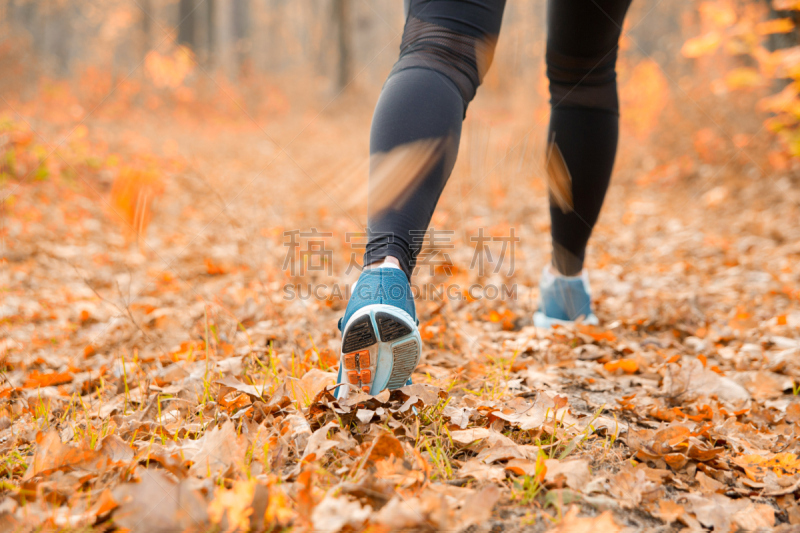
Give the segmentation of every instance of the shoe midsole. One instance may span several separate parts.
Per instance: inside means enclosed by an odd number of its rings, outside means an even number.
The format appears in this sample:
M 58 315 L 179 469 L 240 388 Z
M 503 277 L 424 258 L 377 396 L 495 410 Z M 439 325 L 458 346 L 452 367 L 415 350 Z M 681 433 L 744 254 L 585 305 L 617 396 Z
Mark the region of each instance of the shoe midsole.
M 343 328 L 342 349 L 348 343 L 351 325 L 363 317 L 368 315 L 375 341 L 368 346 L 359 349 L 369 351 L 370 359 L 370 365 L 361 369 L 368 368 L 372 373 L 371 393 L 376 394 L 387 388 L 398 388 L 404 385 L 419 362 L 421 355 L 422 344 L 416 322 L 407 312 L 394 306 L 386 304 L 373 304 L 361 308 L 353 314 Z M 393 338 L 387 342 L 382 341 L 383 335 L 375 318 L 377 313 L 382 313 L 383 318 L 387 315 L 410 330 L 408 334 Z M 344 365 L 344 357 L 348 352 L 342 350 L 340 358 L 340 365 Z M 396 335 L 398 329 L 397 324 L 393 324 L 392 335 Z M 346 370 L 342 375 L 343 381 L 347 381 Z M 339 390 L 348 389 L 348 386 L 341 386 Z

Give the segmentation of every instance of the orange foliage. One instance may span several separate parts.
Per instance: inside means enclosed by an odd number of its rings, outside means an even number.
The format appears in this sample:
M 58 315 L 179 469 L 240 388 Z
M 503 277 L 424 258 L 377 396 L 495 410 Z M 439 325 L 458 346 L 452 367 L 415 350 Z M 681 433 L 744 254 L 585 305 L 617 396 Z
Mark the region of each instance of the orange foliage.
M 631 374 L 635 373 L 638 369 L 639 366 L 636 360 L 626 358 L 607 362 L 604 366 L 606 371 L 613 372 L 619 369 L 626 373 Z
M 769 51 L 766 47 L 765 36 L 793 32 L 797 28 L 792 18 L 765 20 L 769 14 L 761 4 L 747 3 L 740 6 L 725 0 L 708 0 L 700 3 L 699 9 L 703 33 L 686 41 L 681 50 L 684 57 L 695 59 L 712 56 L 724 67 L 726 55 L 735 58 L 728 63 L 740 65 L 744 57 L 756 66 L 730 68 L 721 79 L 711 85 L 716 92 L 720 90 L 741 91 L 771 86 L 773 81 L 789 78 L 793 80 L 782 92 L 764 98 L 758 108 L 775 115 L 765 119 L 766 126 L 778 136 L 791 156 L 800 157 L 800 92 L 797 87 L 800 76 L 800 46 Z M 772 3 L 775 10 L 800 10 L 800 3 L 793 0 L 778 0 Z
M 34 369 L 28 376 L 23 386 L 25 388 L 34 388 L 58 385 L 68 383 L 73 380 L 73 376 L 70 372 L 52 373 L 41 373 Z
M 661 112 L 665 106 L 669 97 L 669 91 L 668 84 L 658 64 L 653 59 L 645 59 L 637 64 L 623 87 L 623 105 L 626 111 L 623 116 L 626 122 L 631 128 L 637 137 L 644 138 L 656 128 Z
M 191 50 L 182 46 L 175 49 L 174 53 L 167 55 L 163 55 L 155 50 L 151 50 L 147 55 L 145 59 L 145 70 L 149 78 L 157 88 L 170 88 L 175 89 L 182 85 L 187 76 L 191 73 L 195 66 L 195 62 L 193 54 Z
M 121 169 L 111 191 L 111 202 L 114 218 L 124 223 L 127 235 L 139 237 L 146 231 L 152 216 L 152 202 L 164 192 L 160 174 L 154 170 L 142 170 L 126 167 Z

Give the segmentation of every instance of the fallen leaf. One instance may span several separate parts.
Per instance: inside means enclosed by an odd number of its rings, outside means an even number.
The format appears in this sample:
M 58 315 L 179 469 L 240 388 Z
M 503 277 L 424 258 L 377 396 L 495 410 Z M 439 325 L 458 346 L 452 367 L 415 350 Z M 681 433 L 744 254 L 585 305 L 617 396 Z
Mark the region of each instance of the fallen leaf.
M 219 475 L 233 465 L 241 464 L 247 447 L 244 437 L 237 434 L 233 422 L 227 421 L 221 426 L 216 426 L 211 430 L 205 433 L 198 442 L 192 443 L 195 447 L 199 445 L 197 451 L 186 458 L 192 460 L 192 465 L 189 471 L 192 475 L 202 477 Z
M 579 509 L 574 505 L 566 514 L 561 522 L 554 528 L 551 531 L 555 533 L 618 533 L 622 531 L 620 527 L 616 524 L 610 511 L 606 511 L 595 517 L 578 517 Z
M 649 480 L 643 470 L 635 469 L 628 465 L 610 478 L 609 487 L 610 493 L 619 501 L 621 506 L 625 508 L 637 508 L 644 500 L 653 501 L 660 494 L 661 488 L 653 482 Z
M 550 459 L 545 462 L 546 470 L 545 481 L 549 484 L 559 484 L 559 480 L 563 479 L 565 486 L 577 490 L 582 490 L 590 480 L 591 476 L 589 470 L 589 462 L 583 459 L 565 460 Z
M 23 385 L 23 388 L 35 388 L 59 385 L 71 382 L 74 378 L 73 374 L 68 372 L 54 373 L 40 373 L 34 369 L 27 377 Z
M 127 529 L 134 533 L 148 533 L 156 531 L 196 529 L 203 530 L 209 525 L 205 502 L 198 492 L 191 489 L 187 481 L 173 482 L 164 472 L 153 469 L 145 469 L 140 471 L 140 482 L 123 484 L 113 490 L 114 499 L 121 504 L 114 514 L 114 522 L 119 526 Z
M 398 439 L 385 433 L 378 436 L 372 444 L 368 447 L 369 453 L 367 460 L 368 464 L 374 463 L 390 457 L 404 458 L 404 451 L 402 445 Z
M 653 514 L 665 522 L 670 523 L 675 521 L 681 517 L 685 512 L 684 506 L 669 500 L 661 499 L 658 503 L 658 509 Z
M 464 477 L 471 477 L 479 481 L 490 481 L 500 483 L 505 479 L 505 473 L 502 467 L 488 465 L 482 461 L 472 458 L 461 466 L 458 471 L 459 476 Z
M 733 459 L 734 463 L 743 468 L 748 478 L 754 481 L 761 481 L 769 470 L 779 476 L 800 474 L 800 460 L 796 454 L 790 453 L 779 453 L 766 456 L 755 454 L 739 456 Z
M 637 361 L 632 359 L 619 359 L 608 362 L 604 364 L 604 369 L 609 372 L 613 372 L 617 370 L 621 370 L 625 373 L 629 374 L 633 374 L 637 372 L 639 366 Z
M 373 509 L 369 506 L 362 506 L 360 502 L 344 497 L 338 497 L 326 496 L 314 509 L 311 516 L 311 522 L 315 530 L 335 533 L 341 530 L 346 526 L 357 530 L 361 528 L 366 520 L 370 517 Z
M 224 530 L 230 533 L 247 530 L 250 526 L 250 517 L 253 511 L 251 505 L 257 484 L 256 480 L 241 480 L 234 483 L 233 488 L 215 487 L 214 498 L 209 505 L 208 514 L 211 522 L 215 524 L 221 524 L 225 519 Z
M 671 397 L 683 397 L 686 401 L 703 396 L 709 397 L 716 396 L 722 400 L 733 402 L 743 402 L 750 399 L 750 395 L 746 389 L 734 381 L 705 368 L 698 359 L 688 359 L 681 364 L 671 363 L 666 366 L 662 387 L 662 392 Z
M 338 428 L 338 422 L 332 421 L 312 433 L 308 440 L 308 442 L 303 453 L 303 457 L 304 459 L 313 454 L 317 459 L 323 456 L 326 452 L 328 450 L 338 446 L 341 442 L 327 438 L 328 432 L 334 428 Z

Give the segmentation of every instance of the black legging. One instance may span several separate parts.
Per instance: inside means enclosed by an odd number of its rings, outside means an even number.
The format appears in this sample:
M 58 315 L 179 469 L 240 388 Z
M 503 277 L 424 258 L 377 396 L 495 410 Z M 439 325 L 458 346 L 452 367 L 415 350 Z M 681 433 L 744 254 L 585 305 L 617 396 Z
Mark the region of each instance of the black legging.
M 422 238 L 456 160 L 463 117 L 491 62 L 506 0 L 406 0 L 406 22 L 399 58 L 383 87 L 373 118 L 370 143 L 371 163 L 370 173 L 369 240 L 364 258 L 365 266 L 390 255 L 398 258 L 409 279 L 423 242 Z M 573 275 L 582 270 L 587 242 L 598 217 L 608 187 L 617 148 L 619 111 L 615 68 L 620 29 L 631 0 L 548 0 L 547 74 L 550 81 L 551 111 L 548 139 L 559 147 L 572 179 L 573 211 L 564 212 L 550 199 L 554 265 L 562 274 Z M 411 161 L 401 164 L 392 152 Z

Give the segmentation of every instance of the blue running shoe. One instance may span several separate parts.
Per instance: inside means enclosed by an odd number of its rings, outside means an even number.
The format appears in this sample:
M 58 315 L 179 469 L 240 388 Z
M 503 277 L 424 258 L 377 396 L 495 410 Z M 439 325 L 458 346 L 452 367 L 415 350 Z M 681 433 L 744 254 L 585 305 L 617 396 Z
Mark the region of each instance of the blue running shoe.
M 541 328 L 549 328 L 556 324 L 563 325 L 572 324 L 581 317 L 584 324 L 598 325 L 598 320 L 592 311 L 589 282 L 586 270 L 579 276 L 571 277 L 555 274 L 547 265 L 543 270 L 540 282 L 540 304 L 539 309 L 534 315 L 534 326 Z
M 422 344 L 418 329 L 413 296 L 408 279 L 402 270 L 385 266 L 364 271 L 354 287 L 343 318 L 339 322 L 339 328 L 342 333 L 342 344 L 338 379 L 337 397 L 343 399 L 352 391 L 361 391 L 374 395 L 385 389 L 397 389 L 410 383 L 410 377 L 420 360 Z

